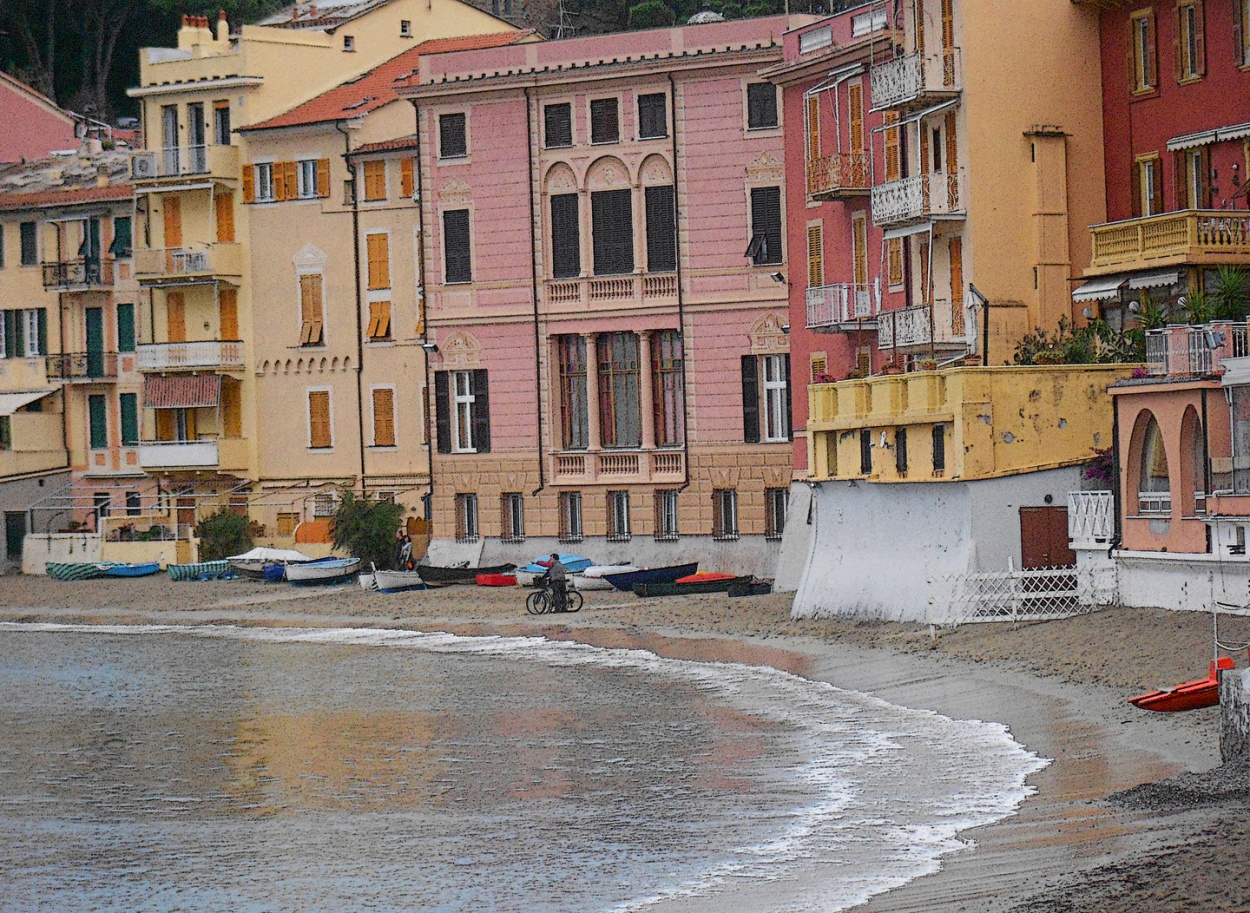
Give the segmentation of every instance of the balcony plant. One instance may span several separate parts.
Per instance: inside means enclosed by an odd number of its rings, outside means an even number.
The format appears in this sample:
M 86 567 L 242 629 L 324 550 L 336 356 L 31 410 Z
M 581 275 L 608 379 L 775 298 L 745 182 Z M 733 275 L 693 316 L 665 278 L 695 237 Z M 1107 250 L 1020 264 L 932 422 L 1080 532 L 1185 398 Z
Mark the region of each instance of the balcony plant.
M 1142 313 L 1141 326 L 1117 333 L 1100 319 L 1074 331 L 1066 318 L 1061 318 L 1057 329 L 1052 333 L 1039 328 L 1023 337 L 1017 345 L 1013 360 L 1015 365 L 1110 364 L 1143 362 L 1145 354 L 1145 329 L 1163 325 L 1165 318 L 1160 308 L 1158 314 Z
M 1213 319 L 1240 321 L 1245 319 L 1250 308 L 1250 277 L 1240 268 L 1229 266 L 1220 266 L 1213 287 L 1207 295 L 1212 303 Z

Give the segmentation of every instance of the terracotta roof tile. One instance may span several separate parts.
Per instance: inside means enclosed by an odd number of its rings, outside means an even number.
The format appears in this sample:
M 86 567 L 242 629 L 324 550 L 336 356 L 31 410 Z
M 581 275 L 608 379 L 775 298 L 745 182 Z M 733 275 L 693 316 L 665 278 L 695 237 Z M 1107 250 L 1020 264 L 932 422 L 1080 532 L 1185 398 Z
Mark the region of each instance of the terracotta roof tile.
M 0 194 L 0 210 L 8 211 L 53 206 L 93 203 L 97 202 L 129 200 L 133 198 L 134 187 L 129 184 L 115 184 L 103 187 L 84 187 L 15 194 Z
M 239 132 L 290 127 L 343 120 L 361 116 L 398 99 L 394 86 L 396 82 L 407 79 L 416 69 L 421 55 L 490 48 L 512 44 L 532 36 L 533 30 L 520 30 L 493 34 L 428 40 L 408 50 L 360 76 L 336 87 L 284 113 L 250 126 L 239 128 Z
M 359 155 L 411 149 L 416 149 L 417 137 L 413 134 L 405 137 L 384 141 L 365 144 L 352 151 L 351 155 Z

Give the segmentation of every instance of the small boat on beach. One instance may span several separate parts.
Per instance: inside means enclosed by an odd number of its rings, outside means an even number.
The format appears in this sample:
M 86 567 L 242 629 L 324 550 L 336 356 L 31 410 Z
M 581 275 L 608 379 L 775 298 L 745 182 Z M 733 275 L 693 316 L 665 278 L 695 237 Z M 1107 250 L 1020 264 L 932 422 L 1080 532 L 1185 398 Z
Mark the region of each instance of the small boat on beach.
M 160 569 L 159 562 L 146 562 L 144 563 L 114 564 L 104 565 L 104 576 L 115 577 L 129 577 L 129 578 L 150 576 L 159 573 Z
M 286 566 L 287 581 L 296 585 L 332 584 L 342 582 L 354 576 L 360 568 L 360 558 L 340 558 L 300 564 L 291 564 Z
M 265 579 L 263 570 L 268 566 L 311 562 L 312 558 L 296 550 L 256 547 L 242 554 L 228 558 L 229 565 L 242 577 L 259 580 Z
M 503 564 L 494 566 L 480 567 L 444 567 L 429 565 L 418 565 L 415 570 L 427 584 L 436 585 L 461 584 L 474 584 L 479 574 L 504 574 L 512 571 L 517 567 L 513 564 Z
M 673 583 L 680 578 L 695 574 L 698 569 L 698 562 L 666 567 L 645 569 L 622 573 L 606 574 L 602 577 L 618 590 L 631 593 L 635 584 Z
M 45 567 L 47 576 L 53 579 L 65 581 L 95 579 L 105 576 L 107 569 L 110 565 L 92 562 L 46 562 Z
M 428 588 L 419 572 L 413 571 L 380 570 L 375 568 L 373 572 L 373 578 L 376 590 L 382 593 L 391 593 L 412 590 L 423 590 Z
M 733 585 L 744 586 L 753 582 L 754 577 L 750 575 L 735 577 L 731 575 L 710 574 L 703 577 L 697 575 L 670 583 L 639 583 L 634 585 L 633 592 L 640 597 L 677 596 L 716 593 L 727 593 Z
M 1234 669 L 1234 660 L 1228 657 L 1222 657 L 1209 663 L 1209 677 L 1184 683 L 1173 688 L 1160 689 L 1130 698 L 1128 702 L 1141 709 L 1163 712 L 1180 712 L 1214 706 L 1219 703 L 1219 671 Z
M 612 590 L 612 584 L 604 577 L 608 574 L 620 574 L 633 572 L 640 569 L 634 565 L 594 565 L 572 575 L 572 586 L 579 590 Z
M 237 576 L 231 571 L 227 558 L 215 561 L 168 565 L 167 569 L 170 579 L 174 581 L 232 579 Z
M 540 578 L 545 575 L 551 564 L 550 555 L 536 557 L 531 563 L 523 567 L 517 568 L 515 574 L 518 584 L 524 587 L 537 586 Z M 571 554 L 559 554 L 558 558 L 570 575 L 576 575 L 593 565 L 592 560 L 583 556 Z

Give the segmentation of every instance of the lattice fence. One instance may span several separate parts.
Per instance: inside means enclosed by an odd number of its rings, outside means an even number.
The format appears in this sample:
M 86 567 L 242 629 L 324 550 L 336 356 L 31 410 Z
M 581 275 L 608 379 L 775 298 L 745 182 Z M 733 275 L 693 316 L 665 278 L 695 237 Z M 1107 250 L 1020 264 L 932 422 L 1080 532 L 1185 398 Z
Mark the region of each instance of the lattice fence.
M 1012 568 L 999 572 L 971 572 L 963 574 L 929 578 L 930 619 L 933 623 L 955 625 L 979 622 L 1013 622 L 1058 619 L 1091 612 L 1113 603 L 1117 596 L 1117 580 L 1114 566 L 1089 569 L 1068 567 L 1019 570 Z

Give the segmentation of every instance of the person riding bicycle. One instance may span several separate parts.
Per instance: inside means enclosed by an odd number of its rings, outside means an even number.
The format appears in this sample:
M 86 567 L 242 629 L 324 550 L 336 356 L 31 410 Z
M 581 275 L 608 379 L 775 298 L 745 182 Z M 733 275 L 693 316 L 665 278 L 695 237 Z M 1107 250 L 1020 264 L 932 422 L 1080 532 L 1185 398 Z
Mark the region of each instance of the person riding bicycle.
M 568 573 L 567 569 L 559 560 L 558 555 L 553 553 L 548 569 L 544 575 L 544 581 L 553 591 L 557 611 L 565 611 L 567 604 L 567 591 Z

